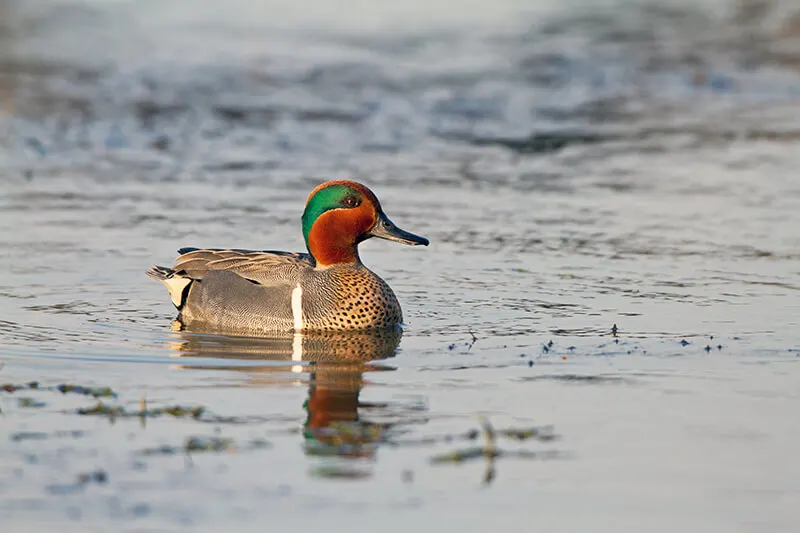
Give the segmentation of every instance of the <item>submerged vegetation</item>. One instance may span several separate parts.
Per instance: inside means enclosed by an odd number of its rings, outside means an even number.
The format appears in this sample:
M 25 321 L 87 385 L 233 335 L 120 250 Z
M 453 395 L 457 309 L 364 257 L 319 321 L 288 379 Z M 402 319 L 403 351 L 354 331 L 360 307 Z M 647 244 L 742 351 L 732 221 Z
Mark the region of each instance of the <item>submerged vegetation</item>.
M 203 407 L 198 406 L 194 407 L 172 406 L 157 408 L 145 408 L 138 410 L 130 411 L 120 406 L 109 405 L 99 401 L 96 405 L 85 408 L 80 408 L 75 411 L 78 415 L 91 416 L 96 415 L 117 418 L 135 417 L 142 418 L 154 418 L 166 415 L 177 418 L 189 418 L 200 419 L 205 411 Z
M 336 457 L 350 460 L 350 467 L 332 464 L 317 465 L 311 472 L 314 476 L 361 479 L 371 475 L 356 466 L 360 460 L 373 458 L 379 448 L 430 447 L 483 440 L 483 444 L 438 454 L 430 457 L 430 464 L 456 464 L 479 458 L 487 458 L 489 466 L 484 481 L 494 479 L 494 460 L 502 458 L 542 459 L 560 457 L 559 453 L 551 450 L 537 451 L 529 449 L 503 450 L 496 445 L 499 438 L 510 441 L 549 443 L 557 438 L 551 426 L 539 426 L 494 428 L 486 418 L 482 418 L 480 427 L 457 433 L 415 436 L 412 426 L 428 423 L 428 416 L 402 416 L 426 411 L 419 404 L 361 403 L 357 400 L 358 389 L 331 387 L 331 383 L 344 378 L 348 384 L 355 373 L 331 365 L 325 378 L 318 380 L 311 390 L 312 398 L 305 403 L 309 418 L 302 428 L 291 428 L 282 434 L 303 433 L 305 454 L 322 459 Z M 23 384 L 5 384 L 0 387 L 0 391 L 11 394 L 23 391 L 81 395 L 100 399 L 95 404 L 57 412 L 66 415 L 72 414 L 84 417 L 104 417 L 112 421 L 123 419 L 138 419 L 144 428 L 145 421 L 151 419 L 177 419 L 218 425 L 214 435 L 186 435 L 180 444 L 162 444 L 140 448 L 133 453 L 140 458 L 181 455 L 188 456 L 198 453 L 231 453 L 272 449 L 274 444 L 260 436 L 245 438 L 221 435 L 221 426 L 227 424 L 248 424 L 255 428 L 277 420 L 258 417 L 217 416 L 204 406 L 166 405 L 151 407 L 145 399 L 139 400 L 138 408 L 128 408 L 117 402 L 109 403 L 107 399 L 119 400 L 119 395 L 110 388 L 67 384 L 44 386 L 36 381 Z M 61 438 L 87 438 L 92 433 L 81 428 L 47 432 L 33 429 L 10 433 L 11 443 L 40 442 Z M 103 469 L 79 475 L 75 483 L 48 486 L 50 494 L 62 494 L 82 490 L 91 483 L 105 484 L 109 478 Z M 37 407 L 39 412 L 52 412 L 45 402 L 27 396 L 18 398 L 16 405 L 20 409 Z M 394 417 L 391 421 L 373 422 L 359 418 L 359 412 Z M 406 480 L 414 479 L 410 470 L 403 475 Z
M 254 439 L 243 444 L 237 444 L 236 439 L 216 436 L 190 436 L 185 439 L 184 443 L 180 446 L 163 445 L 158 447 L 146 448 L 138 453 L 143 456 L 172 455 L 187 454 L 201 452 L 228 452 L 254 450 L 270 448 L 271 444 L 267 441 L 263 439 Z
M 70 384 L 62 384 L 50 386 L 41 386 L 37 380 L 22 384 L 17 384 L 7 383 L 0 386 L 0 391 L 8 393 L 15 393 L 19 391 L 46 391 L 59 392 L 63 394 L 76 394 L 86 396 L 91 396 L 96 398 L 107 397 L 117 398 L 117 394 L 109 387 L 93 387 Z

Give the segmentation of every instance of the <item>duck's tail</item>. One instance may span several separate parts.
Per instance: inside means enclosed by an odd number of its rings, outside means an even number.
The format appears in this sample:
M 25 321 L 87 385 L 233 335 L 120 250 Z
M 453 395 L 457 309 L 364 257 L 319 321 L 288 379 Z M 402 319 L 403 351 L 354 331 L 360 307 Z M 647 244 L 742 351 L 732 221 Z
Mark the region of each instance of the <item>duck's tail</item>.
M 190 286 L 194 280 L 182 273 L 166 267 L 155 265 L 145 273 L 151 278 L 163 282 L 169 292 L 170 298 L 174 306 L 180 311 L 185 303 L 188 296 Z
M 153 279 L 160 281 L 165 281 L 171 278 L 175 275 L 176 271 L 170 268 L 165 267 L 156 265 L 153 265 L 146 273 L 146 275 Z

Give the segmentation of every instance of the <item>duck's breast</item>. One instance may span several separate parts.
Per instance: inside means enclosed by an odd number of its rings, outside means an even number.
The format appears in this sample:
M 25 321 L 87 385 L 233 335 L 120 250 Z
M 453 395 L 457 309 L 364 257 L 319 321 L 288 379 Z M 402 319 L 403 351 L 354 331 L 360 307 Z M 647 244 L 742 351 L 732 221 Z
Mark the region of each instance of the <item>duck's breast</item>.
M 385 281 L 365 267 L 344 266 L 308 271 L 300 283 L 302 293 L 299 297 L 303 318 L 304 329 L 332 330 L 337 329 L 356 329 L 395 326 L 402 323 L 402 310 L 393 291 Z M 295 290 L 295 303 L 297 304 L 298 294 Z

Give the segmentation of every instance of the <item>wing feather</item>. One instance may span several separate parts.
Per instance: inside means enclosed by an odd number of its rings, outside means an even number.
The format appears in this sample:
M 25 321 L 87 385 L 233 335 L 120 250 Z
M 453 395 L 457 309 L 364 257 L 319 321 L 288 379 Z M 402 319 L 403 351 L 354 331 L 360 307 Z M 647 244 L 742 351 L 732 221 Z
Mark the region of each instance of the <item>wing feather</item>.
M 303 270 L 314 268 L 314 261 L 310 254 L 267 250 L 263 251 L 232 249 L 209 249 L 181 248 L 173 269 L 180 272 L 184 272 L 193 279 L 201 279 L 211 270 L 223 270 L 231 272 L 251 281 L 266 285 L 273 285 L 279 283 L 295 282 Z

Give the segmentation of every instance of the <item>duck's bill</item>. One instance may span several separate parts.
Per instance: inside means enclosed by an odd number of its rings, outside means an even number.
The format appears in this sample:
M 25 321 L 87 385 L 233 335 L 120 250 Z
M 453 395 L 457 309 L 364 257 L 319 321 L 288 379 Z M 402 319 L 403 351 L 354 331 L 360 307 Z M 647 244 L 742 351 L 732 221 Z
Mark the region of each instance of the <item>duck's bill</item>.
M 394 225 L 385 214 L 381 213 L 378 221 L 372 229 L 368 232 L 368 236 L 380 238 L 409 245 L 429 245 L 428 239 L 403 230 Z

